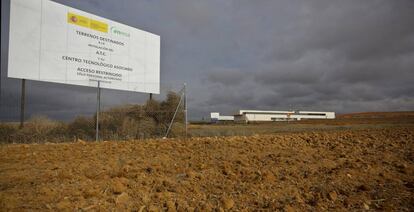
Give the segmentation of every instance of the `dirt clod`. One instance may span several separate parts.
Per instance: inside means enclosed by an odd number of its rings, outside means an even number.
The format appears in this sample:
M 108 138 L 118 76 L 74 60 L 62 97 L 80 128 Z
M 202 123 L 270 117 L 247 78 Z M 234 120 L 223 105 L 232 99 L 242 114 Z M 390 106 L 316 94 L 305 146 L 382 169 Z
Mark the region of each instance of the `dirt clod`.
M 368 204 L 364 203 L 363 202 L 363 207 L 365 210 L 369 210 L 370 208 Z
M 56 208 L 59 210 L 67 210 L 71 208 L 71 203 L 69 199 L 63 199 L 63 200 L 58 203 L 57 202 Z
M 223 208 L 227 210 L 233 208 L 235 203 L 234 202 L 231 198 L 227 197 L 223 197 L 221 200 L 223 207 Z
M 166 203 L 167 211 L 170 212 L 175 212 L 176 211 L 176 207 L 174 202 L 172 201 L 167 201 Z
M 333 191 L 329 193 L 329 198 L 333 201 L 335 201 L 337 198 L 337 193 L 334 191 Z
M 57 144 L 4 144 L 0 146 L 0 211 L 72 211 L 77 210 L 100 211 L 221 211 L 352 211 L 365 210 L 414 211 L 414 164 L 414 124 L 407 126 L 373 126 L 369 129 L 350 130 L 346 128 L 340 130 L 307 132 L 289 132 L 278 134 L 223 137 L 209 137 L 167 140 L 154 140 L 115 142 L 90 142 L 80 146 L 78 142 Z
M 121 194 L 122 192 L 126 191 L 127 187 L 120 181 L 122 180 L 116 179 L 112 182 L 112 189 L 113 193 L 117 194 Z
M 130 199 L 128 194 L 124 192 L 124 193 L 121 194 L 116 197 L 115 203 L 118 205 L 123 205 L 127 203 L 128 203 L 129 199 Z
M 295 210 L 292 206 L 288 205 L 287 204 L 284 208 L 284 211 L 287 212 L 295 212 Z

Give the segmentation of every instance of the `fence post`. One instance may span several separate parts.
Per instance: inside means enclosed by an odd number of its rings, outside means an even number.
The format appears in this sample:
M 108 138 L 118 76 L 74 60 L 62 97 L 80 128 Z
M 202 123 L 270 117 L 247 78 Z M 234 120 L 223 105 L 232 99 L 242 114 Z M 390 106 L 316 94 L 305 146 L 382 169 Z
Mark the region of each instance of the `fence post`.
M 100 81 L 98 81 L 97 88 L 97 100 L 96 117 L 96 141 L 99 141 L 99 121 L 100 105 Z
M 173 116 L 170 123 L 168 127 L 165 135 L 164 138 L 167 138 L 169 133 L 171 129 L 177 113 L 178 113 L 179 107 L 181 106 L 181 102 L 185 101 L 184 100 L 185 93 L 184 92 L 184 88 L 180 91 L 181 95 L 180 93 L 180 99 Z
M 188 123 L 187 108 L 187 94 L 186 83 L 184 83 L 184 104 L 185 120 L 185 140 L 187 140 L 188 128 Z

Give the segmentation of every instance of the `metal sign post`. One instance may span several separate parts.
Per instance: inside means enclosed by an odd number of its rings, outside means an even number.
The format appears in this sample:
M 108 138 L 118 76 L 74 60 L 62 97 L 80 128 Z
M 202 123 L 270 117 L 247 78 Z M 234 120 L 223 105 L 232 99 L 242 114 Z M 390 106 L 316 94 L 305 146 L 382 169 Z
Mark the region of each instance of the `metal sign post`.
M 25 106 L 25 79 L 22 79 L 21 90 L 21 102 L 20 119 L 20 124 L 19 128 L 22 129 L 24 126 L 24 122 Z
M 96 141 L 99 141 L 99 121 L 100 105 L 100 81 L 98 81 L 97 90 L 97 100 L 96 117 Z

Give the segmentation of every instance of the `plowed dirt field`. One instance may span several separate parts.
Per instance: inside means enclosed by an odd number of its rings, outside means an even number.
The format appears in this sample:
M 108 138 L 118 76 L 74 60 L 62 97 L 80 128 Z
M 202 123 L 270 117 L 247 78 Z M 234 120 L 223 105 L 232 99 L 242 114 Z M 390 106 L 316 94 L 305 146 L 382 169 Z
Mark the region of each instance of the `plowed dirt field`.
M 382 129 L 343 130 L 324 132 L 290 132 L 268 135 L 193 138 L 186 141 L 173 139 L 119 142 L 83 142 L 55 144 L 16 144 L 0 145 L 0 211 L 30 211 L 34 210 L 51 211 L 106 211 L 110 210 L 151 211 L 266 211 L 283 210 L 287 211 L 322 210 L 381 210 L 414 211 L 414 127 L 386 127 Z

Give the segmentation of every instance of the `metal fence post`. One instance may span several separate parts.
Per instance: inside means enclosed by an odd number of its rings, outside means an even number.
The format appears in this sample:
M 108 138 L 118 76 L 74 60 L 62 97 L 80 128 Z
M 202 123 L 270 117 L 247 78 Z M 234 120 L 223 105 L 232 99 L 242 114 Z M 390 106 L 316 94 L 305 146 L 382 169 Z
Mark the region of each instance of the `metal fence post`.
M 187 140 L 188 128 L 188 123 L 187 108 L 187 94 L 186 83 L 184 83 L 184 104 L 185 120 L 185 140 Z
M 100 105 L 100 81 L 98 81 L 97 90 L 97 100 L 96 117 L 96 141 L 99 141 L 99 121 Z
M 180 93 L 180 99 L 178 104 L 175 110 L 174 114 L 168 127 L 165 135 L 164 138 L 167 138 L 169 133 L 171 129 L 176 116 L 178 112 L 180 105 L 181 107 L 182 102 L 184 103 L 182 104 L 186 103 L 182 101 L 184 101 L 185 92 L 184 94 L 184 87 L 183 90 L 180 91 L 181 95 Z

